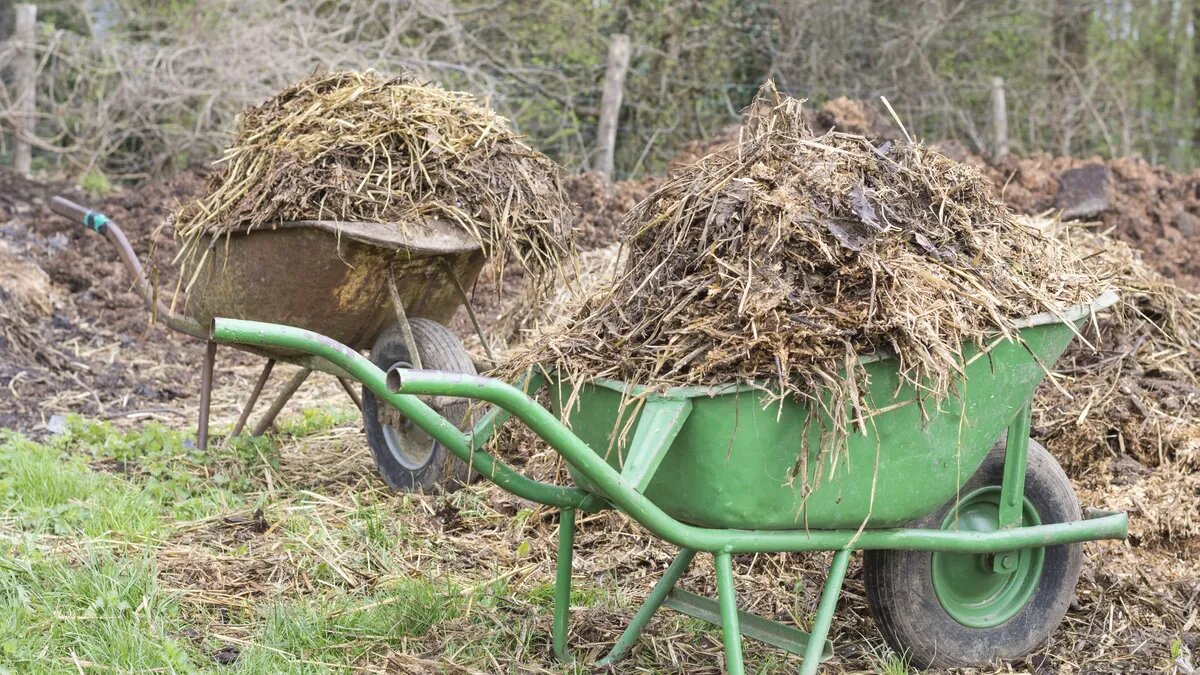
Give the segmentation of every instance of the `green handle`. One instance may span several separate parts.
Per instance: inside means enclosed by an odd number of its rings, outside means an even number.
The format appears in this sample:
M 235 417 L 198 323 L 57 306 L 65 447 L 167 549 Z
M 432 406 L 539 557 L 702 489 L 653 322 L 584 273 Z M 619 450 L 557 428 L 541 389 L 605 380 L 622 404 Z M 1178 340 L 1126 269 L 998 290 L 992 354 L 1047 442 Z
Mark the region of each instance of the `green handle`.
M 322 335 L 302 329 L 257 322 L 218 318 L 214 320 L 211 336 L 214 341 L 293 349 L 326 359 L 357 379 L 378 397 L 392 406 L 482 475 L 513 494 L 532 501 L 561 508 L 577 508 L 591 513 L 606 508 L 603 501 L 577 488 L 557 486 L 529 479 L 481 449 L 498 426 L 494 415 L 487 415 L 468 436 L 417 397 L 390 393 L 386 384 L 384 372 L 355 350 Z

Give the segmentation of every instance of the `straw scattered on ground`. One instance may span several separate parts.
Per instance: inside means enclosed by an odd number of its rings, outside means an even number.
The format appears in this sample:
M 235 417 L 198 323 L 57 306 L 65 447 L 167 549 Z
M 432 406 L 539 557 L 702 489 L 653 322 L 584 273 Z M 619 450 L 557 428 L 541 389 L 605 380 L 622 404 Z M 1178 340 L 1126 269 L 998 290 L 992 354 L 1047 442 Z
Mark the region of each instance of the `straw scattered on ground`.
M 1082 329 L 1093 348 L 1077 340 L 1055 365 L 1056 381 L 1044 383 L 1035 399 L 1033 435 L 1052 451 L 1079 485 L 1081 502 L 1129 511 L 1131 541 L 1162 546 L 1186 554 L 1200 536 L 1200 340 L 1200 297 L 1171 282 L 1149 266 L 1137 250 L 1090 225 L 1037 220 L 1033 222 L 1087 256 L 1089 264 L 1112 281 L 1122 301 Z
M 298 82 L 275 97 L 242 113 L 232 144 L 219 163 L 208 193 L 184 206 L 176 216 L 176 232 L 188 243 L 179 256 L 199 266 L 204 259 L 200 235 L 224 235 L 300 220 L 358 221 L 407 224 L 441 221 L 459 226 L 483 246 L 500 271 L 510 257 L 520 263 L 539 282 L 550 283 L 569 255 L 570 207 L 556 163 L 525 145 L 503 119 L 470 94 L 446 90 L 405 75 L 390 78 L 373 71 L 321 74 Z
M 852 410 L 860 421 L 868 404 L 858 396 L 867 389 L 857 355 L 883 350 L 897 356 L 903 378 L 934 402 L 949 393 L 962 369 L 962 344 L 1016 336 L 1014 318 L 1046 311 L 1057 312 L 1099 294 L 1098 283 L 1068 248 L 1015 218 L 994 196 L 989 181 L 978 171 L 910 141 L 876 145 L 862 136 L 832 132 L 816 138 L 804 124 L 801 101 L 780 95 L 768 83 L 749 110 L 735 150 L 710 155 L 682 169 L 628 215 L 622 224 L 629 257 L 617 282 L 589 299 L 573 317 L 534 341 L 509 364 L 516 371 L 535 364 L 556 369 L 572 379 L 608 377 L 649 386 L 752 383 L 810 403 L 810 422 L 823 425 L 818 461 L 841 449 L 854 421 L 839 411 Z M 807 480 L 809 450 L 802 447 L 797 473 Z
M 1041 392 L 1037 424 L 1048 439 L 1053 439 L 1056 453 L 1068 467 L 1083 466 L 1107 456 L 1128 455 L 1149 467 L 1176 461 L 1200 469 L 1200 426 L 1195 421 L 1200 413 L 1200 296 L 1175 285 L 1145 263 L 1140 253 L 1127 244 L 1084 226 L 1047 224 L 1064 230 L 1060 235 L 1110 279 L 1122 301 L 1092 325 L 1084 327 L 1084 334 L 1095 348 L 1074 344 L 1056 365 L 1064 386 L 1046 388 Z

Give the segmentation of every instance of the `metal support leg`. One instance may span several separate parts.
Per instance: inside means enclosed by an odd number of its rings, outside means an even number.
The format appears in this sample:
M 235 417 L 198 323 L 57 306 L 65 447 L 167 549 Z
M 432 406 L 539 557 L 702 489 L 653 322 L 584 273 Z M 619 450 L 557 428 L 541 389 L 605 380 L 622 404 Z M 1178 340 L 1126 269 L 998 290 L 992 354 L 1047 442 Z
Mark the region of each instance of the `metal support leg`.
M 569 629 L 570 601 L 572 581 L 573 547 L 575 524 L 575 509 L 566 508 L 561 510 L 559 530 L 552 638 L 554 657 L 563 663 L 571 660 L 567 643 Z
M 735 591 L 733 581 L 731 556 L 728 552 L 714 553 L 718 592 L 718 600 L 721 614 L 727 674 L 732 675 L 744 675 L 741 638 Z M 819 639 L 812 644 L 820 644 Z
M 361 397 L 350 381 L 345 378 L 338 377 L 338 380 L 344 390 L 354 403 L 361 413 L 363 409 L 362 401 Z
M 399 292 L 394 270 L 389 270 L 388 279 L 388 286 L 390 295 L 404 342 L 413 368 L 422 369 L 421 357 L 417 349 L 410 325 Z
M 488 360 L 495 366 L 499 363 L 495 357 L 473 310 L 469 296 L 455 273 L 446 257 L 440 257 L 443 270 L 454 286 L 473 326 Z
M 197 438 L 197 449 L 202 453 L 206 451 L 207 447 L 211 394 L 215 363 L 216 343 L 209 340 L 206 344 L 201 376 L 201 386 L 199 406 L 199 416 Z
M 274 367 L 276 360 L 272 358 L 267 360 L 242 410 L 238 420 L 229 436 L 232 437 L 239 435 L 244 428 L 252 411 L 253 407 L 256 403 Z
M 998 518 L 998 529 L 1010 529 L 1022 526 L 1024 511 L 1024 489 L 1031 418 L 1031 406 L 1028 401 L 1019 411 L 1008 428 Z M 995 555 L 992 560 L 993 571 L 1000 574 L 1009 574 L 1016 570 L 1018 554 L 1014 552 L 1003 552 Z
M 680 578 L 690 565 L 696 553 L 695 550 L 685 548 L 680 551 L 651 592 L 626 629 L 606 656 L 595 663 L 599 667 L 610 665 L 625 657 L 651 618 L 666 599 Z
M 252 436 L 260 436 L 270 428 L 285 405 L 295 393 L 311 373 L 311 369 L 305 368 L 296 373 L 270 407 L 252 431 Z
M 808 644 L 803 659 L 800 671 L 800 675 L 815 675 L 821 661 L 823 647 L 832 621 L 847 569 L 851 553 L 848 548 L 836 552 L 820 599 L 817 614 L 814 620 Z

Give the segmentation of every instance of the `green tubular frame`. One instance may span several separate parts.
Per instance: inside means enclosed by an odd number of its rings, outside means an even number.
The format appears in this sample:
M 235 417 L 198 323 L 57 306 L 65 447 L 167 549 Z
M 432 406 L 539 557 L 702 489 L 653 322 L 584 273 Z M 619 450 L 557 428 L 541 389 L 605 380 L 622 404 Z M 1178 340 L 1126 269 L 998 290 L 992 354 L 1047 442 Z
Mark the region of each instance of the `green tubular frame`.
M 1021 527 L 1020 507 L 1002 509 L 1003 528 L 989 533 L 905 528 L 850 530 L 800 530 L 764 531 L 700 528 L 674 519 L 639 492 L 653 466 L 637 471 L 633 481 L 610 466 L 551 413 L 518 388 L 499 380 L 434 371 L 400 370 L 385 374 L 359 353 L 322 335 L 298 328 L 232 319 L 215 319 L 211 333 L 213 341 L 295 350 L 325 359 L 363 383 L 381 400 L 391 405 L 485 477 L 519 497 L 561 509 L 552 639 L 555 656 L 566 661 L 573 542 L 576 511 L 594 512 L 612 506 L 624 512 L 656 536 L 683 549 L 602 663 L 611 663 L 625 655 L 656 610 L 664 603 L 709 621 L 718 615 L 725 634 L 727 667 L 730 673 L 741 673 L 741 628 L 749 636 L 805 656 L 801 673 L 815 673 L 820 659 L 830 653 L 826 638 L 852 550 L 886 549 L 985 554 L 1103 539 L 1124 539 L 1129 527 L 1125 513 L 1094 510 L 1082 521 Z M 740 553 L 836 551 L 810 637 L 795 629 L 767 627 L 772 622 L 738 611 L 733 587 L 731 555 Z M 583 490 L 530 480 L 482 448 L 508 416 L 518 417 L 607 496 L 607 500 Z M 490 402 L 496 406 L 465 434 L 419 399 L 417 395 L 458 397 Z M 674 588 L 697 552 L 714 554 L 719 594 L 717 603 Z M 1002 502 L 1021 504 L 1027 444 L 1018 440 L 1008 446 Z M 1008 439 L 1028 439 L 1029 413 L 1027 405 L 1011 423 Z

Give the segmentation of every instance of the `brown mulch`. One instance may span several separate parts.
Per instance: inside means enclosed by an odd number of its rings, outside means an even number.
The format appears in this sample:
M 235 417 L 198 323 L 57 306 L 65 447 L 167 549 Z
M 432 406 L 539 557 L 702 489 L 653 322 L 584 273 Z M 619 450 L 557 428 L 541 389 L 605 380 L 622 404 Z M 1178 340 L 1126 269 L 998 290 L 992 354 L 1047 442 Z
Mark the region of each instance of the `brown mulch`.
M 5 196 L 0 224 L 0 257 L 26 269 L 25 278 L 45 276 L 51 301 L 35 314 L 26 313 L 20 330 L 42 346 L 35 353 L 0 342 L 0 389 L 9 394 L 0 408 L 0 426 L 26 431 L 42 429 L 52 415 L 74 412 L 100 418 L 157 417 L 178 424 L 175 400 L 192 396 L 200 348 L 194 341 L 152 324 L 144 302 L 130 287 L 128 276 L 109 243 L 95 233 L 51 213 L 46 205 L 50 195 L 59 194 L 104 212 L 121 225 L 153 277 L 166 285 L 172 277 L 170 260 L 175 248 L 168 235 L 154 233 L 177 200 L 201 189 L 203 174 L 192 170 L 103 198 L 93 197 L 64 182 L 35 182 L 0 170 L 0 190 Z

